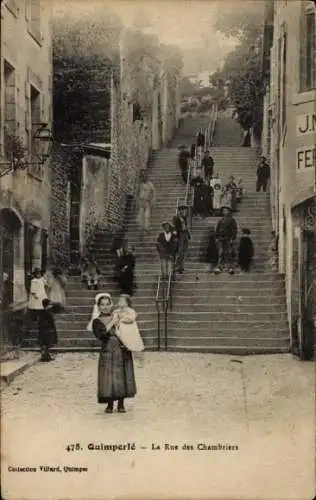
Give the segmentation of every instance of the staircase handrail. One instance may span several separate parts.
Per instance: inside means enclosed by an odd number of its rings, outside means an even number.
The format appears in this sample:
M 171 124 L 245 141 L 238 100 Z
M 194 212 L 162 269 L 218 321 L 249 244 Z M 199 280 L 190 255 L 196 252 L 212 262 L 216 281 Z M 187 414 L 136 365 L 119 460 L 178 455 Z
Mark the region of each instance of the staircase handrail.
M 164 299 L 164 322 L 165 330 L 164 345 L 166 351 L 168 347 L 168 314 L 169 310 L 172 311 L 172 296 L 173 284 L 175 280 L 175 262 L 173 262 L 172 268 L 169 272 L 168 277 L 167 291 L 165 296 Z
M 163 302 L 163 298 L 161 301 L 160 296 L 160 290 L 161 286 L 162 276 L 161 270 L 160 270 L 157 287 L 155 300 L 157 313 L 157 334 L 158 332 L 157 339 L 157 347 L 159 352 L 161 348 L 161 314 L 160 303 Z M 165 308 L 163 304 L 163 309 Z
M 216 124 L 218 116 L 218 107 L 216 103 L 214 103 L 213 108 L 212 117 L 210 125 L 210 133 L 209 137 L 210 141 L 210 146 L 213 146 L 213 142 L 214 138 Z

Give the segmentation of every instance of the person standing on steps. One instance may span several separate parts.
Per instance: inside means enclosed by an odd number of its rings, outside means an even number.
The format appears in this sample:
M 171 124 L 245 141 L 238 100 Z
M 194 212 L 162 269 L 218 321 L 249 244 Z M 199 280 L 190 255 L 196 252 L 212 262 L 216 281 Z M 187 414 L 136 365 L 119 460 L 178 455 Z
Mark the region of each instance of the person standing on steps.
M 267 190 L 268 183 L 270 179 L 270 167 L 267 162 L 266 158 L 263 155 L 262 157 L 257 168 L 256 192 L 260 192 L 262 187 L 263 192 L 266 192 Z
M 209 155 L 209 151 L 205 151 L 204 156 L 202 160 L 203 175 L 204 175 L 205 182 L 209 185 L 210 181 L 213 176 L 214 165 L 214 161 L 212 157 Z
M 26 328 L 29 332 L 36 320 L 37 328 L 39 328 L 39 321 L 44 309 L 43 304 L 43 300 L 48 298 L 46 290 L 47 284 L 46 280 L 43 276 L 40 268 L 35 268 L 31 282 L 29 299 L 28 304 L 28 310 L 26 316 Z
M 253 242 L 251 238 L 251 231 L 247 228 L 242 228 L 242 236 L 239 241 L 238 258 L 238 264 L 240 268 L 241 272 L 249 272 L 253 261 L 254 253 L 254 247 Z
M 212 201 L 212 207 L 214 214 L 215 215 L 216 215 L 220 212 L 221 208 L 222 188 L 222 181 L 219 175 L 219 173 L 216 173 L 214 177 L 211 179 L 210 184 L 213 194 Z
M 188 207 L 185 205 L 181 205 L 178 210 L 178 214 L 174 218 L 174 223 L 175 233 L 178 239 L 178 254 L 176 264 L 176 268 L 181 275 L 184 271 L 184 262 L 187 256 L 190 238 L 191 238 L 189 230 L 188 219 Z
M 161 267 L 161 274 L 164 279 L 166 279 L 171 271 L 173 271 L 173 269 L 177 248 L 177 241 L 176 237 L 173 233 L 173 225 L 165 220 L 162 224 L 162 228 L 163 230 L 158 236 L 156 244 L 156 247 L 159 254 Z
M 143 236 L 149 233 L 152 210 L 155 204 L 156 194 L 154 186 L 152 182 L 148 178 L 147 172 L 143 171 L 140 179 L 141 181 L 139 189 L 138 198 L 138 224 L 141 230 Z
M 124 243 L 123 251 L 118 260 L 118 280 L 120 288 L 120 294 L 126 294 L 132 297 L 134 289 L 134 273 L 136 262 L 134 253 L 134 249 L 130 246 L 126 240 Z
M 205 141 L 205 136 L 203 133 L 202 129 L 198 129 L 197 132 L 196 142 L 197 148 L 199 155 L 200 159 L 202 157 L 203 149 L 204 151 Z
M 178 157 L 178 161 L 181 172 L 182 178 L 184 183 L 186 184 L 187 180 L 187 176 L 189 165 L 190 157 L 190 153 L 185 145 L 180 147 L 180 152 Z
M 52 312 L 52 305 L 49 299 L 43 299 L 42 303 L 43 307 L 43 311 L 39 318 L 39 327 L 38 342 L 40 346 L 41 350 L 41 355 L 40 362 L 49 362 L 53 359 L 50 354 L 49 349 L 57 344 L 57 332 L 54 319 Z
M 218 261 L 218 251 L 216 239 L 216 235 L 215 228 L 214 226 L 210 226 L 209 231 L 208 240 L 207 253 L 206 258 L 207 256 L 207 261 L 209 265 L 209 272 L 213 272 L 214 269 L 216 269 Z
M 109 414 L 113 413 L 114 403 L 117 402 L 117 411 L 120 413 L 125 413 L 124 398 L 133 398 L 136 394 L 136 386 L 133 361 L 132 353 L 123 343 L 117 335 L 117 330 L 120 324 L 120 319 L 119 315 L 113 313 L 113 302 L 110 294 L 103 293 L 96 296 L 96 309 L 92 310 L 95 317 L 92 322 L 93 333 L 101 343 L 101 347 L 98 366 L 98 385 L 97 398 L 99 404 L 107 404 L 105 412 Z
M 229 267 L 228 271 L 233 274 L 233 267 L 234 261 L 236 254 L 236 241 L 238 230 L 237 223 L 235 219 L 232 215 L 231 207 L 223 207 L 223 216 L 218 222 L 216 228 L 216 236 L 218 248 L 219 258 L 217 271 L 221 271 L 226 263 Z

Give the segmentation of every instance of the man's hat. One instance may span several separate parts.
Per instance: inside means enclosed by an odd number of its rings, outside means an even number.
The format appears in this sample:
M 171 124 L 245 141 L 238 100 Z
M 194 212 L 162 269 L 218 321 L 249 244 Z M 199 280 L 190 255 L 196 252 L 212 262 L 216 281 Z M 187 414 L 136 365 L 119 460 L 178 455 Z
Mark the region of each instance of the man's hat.
M 161 225 L 163 228 L 167 225 L 169 225 L 170 228 L 173 229 L 173 224 L 170 222 L 166 220 L 164 221 L 163 221 Z
M 226 209 L 231 212 L 232 212 L 232 208 L 229 206 L 222 206 L 221 208 L 222 212 L 225 208 Z
M 185 145 L 181 145 L 179 146 L 178 147 L 179 150 L 187 149 L 189 147 Z

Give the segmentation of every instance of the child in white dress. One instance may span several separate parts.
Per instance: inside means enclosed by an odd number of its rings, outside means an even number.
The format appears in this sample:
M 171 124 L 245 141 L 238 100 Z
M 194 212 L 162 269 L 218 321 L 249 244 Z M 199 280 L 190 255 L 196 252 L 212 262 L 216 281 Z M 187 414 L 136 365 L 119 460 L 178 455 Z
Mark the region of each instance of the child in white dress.
M 117 328 L 116 333 L 121 341 L 130 351 L 135 352 L 140 352 L 144 350 L 144 346 L 143 341 L 139 332 L 138 327 L 136 321 L 137 315 L 136 311 L 132 308 L 132 304 L 131 299 L 129 295 L 122 294 L 119 298 L 117 306 L 113 312 L 113 316 L 117 324 Z

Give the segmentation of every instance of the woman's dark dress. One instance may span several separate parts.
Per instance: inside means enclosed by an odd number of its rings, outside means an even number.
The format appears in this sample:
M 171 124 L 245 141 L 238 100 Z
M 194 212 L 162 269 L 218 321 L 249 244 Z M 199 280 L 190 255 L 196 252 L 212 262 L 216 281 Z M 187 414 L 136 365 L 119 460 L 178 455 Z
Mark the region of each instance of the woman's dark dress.
M 249 271 L 251 266 L 254 255 L 254 246 L 252 241 L 250 237 L 246 236 L 242 236 L 240 240 L 239 246 L 238 257 L 238 263 L 241 269 L 247 272 Z
M 38 338 L 38 342 L 41 347 L 45 347 L 49 348 L 57 344 L 57 332 L 55 324 L 54 318 L 50 311 L 44 310 L 40 310 L 41 314 L 39 315 L 38 322 L 38 332 L 39 330 Z
M 217 235 L 213 234 L 209 236 L 209 238 L 207 250 L 207 262 L 215 266 L 218 262 L 218 250 L 216 240 L 216 236 Z
M 134 279 L 135 257 L 131 252 L 127 254 L 123 254 L 119 259 L 118 267 L 119 269 L 119 284 L 121 289 L 121 293 L 131 295 L 133 294 L 134 284 Z
M 108 403 L 120 399 L 135 397 L 136 391 L 136 386 L 133 362 L 132 353 L 126 349 L 115 334 L 115 328 L 113 327 L 107 332 L 103 322 L 98 318 L 93 321 L 93 333 L 102 343 L 100 352 L 98 368 L 98 403 Z M 113 317 L 109 315 L 105 317 L 109 323 Z

